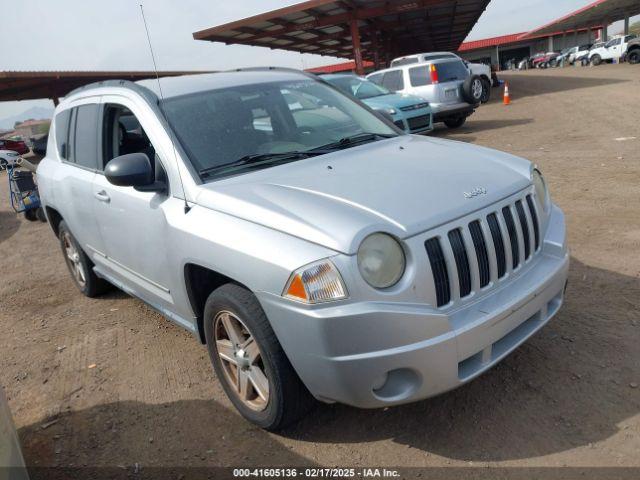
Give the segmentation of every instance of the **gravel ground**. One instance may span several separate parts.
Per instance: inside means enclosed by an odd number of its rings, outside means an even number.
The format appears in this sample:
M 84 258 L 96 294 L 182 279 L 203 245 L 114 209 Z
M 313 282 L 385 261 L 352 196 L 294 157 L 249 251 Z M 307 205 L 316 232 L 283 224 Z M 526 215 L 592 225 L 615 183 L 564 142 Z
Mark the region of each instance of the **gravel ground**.
M 543 169 L 555 200 L 567 214 L 572 263 L 567 301 L 558 316 L 543 330 L 490 372 L 456 391 L 413 405 L 367 412 L 339 405 L 321 406 L 302 423 L 281 434 L 268 434 L 250 425 L 233 410 L 211 368 L 205 349 L 189 334 L 163 319 L 137 300 L 117 291 L 93 301 L 80 296 L 69 278 L 57 242 L 48 226 L 15 217 L 7 202 L 6 175 L 0 176 L 0 268 L 2 275 L 0 285 L 0 382 L 8 396 L 32 478 L 72 478 L 70 471 L 38 469 L 43 466 L 128 468 L 127 472 L 146 471 L 153 466 L 173 467 L 170 478 L 190 478 L 186 467 L 316 465 L 325 466 L 467 467 L 455 473 L 460 478 L 477 478 L 491 466 L 491 476 L 505 477 L 517 471 L 505 467 L 636 467 L 640 473 L 640 333 L 640 67 L 624 65 L 504 74 L 509 81 L 513 104 L 505 108 L 498 97 L 481 109 L 456 133 L 439 128 L 435 135 L 504 150 L 531 159 Z

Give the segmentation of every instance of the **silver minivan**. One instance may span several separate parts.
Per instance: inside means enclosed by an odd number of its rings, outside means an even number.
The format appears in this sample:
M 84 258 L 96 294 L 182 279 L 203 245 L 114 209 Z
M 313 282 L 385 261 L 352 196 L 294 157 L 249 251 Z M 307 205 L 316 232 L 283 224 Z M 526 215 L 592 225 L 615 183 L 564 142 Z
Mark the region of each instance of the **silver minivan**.
M 410 94 L 423 98 L 429 102 L 434 116 L 434 123 L 441 122 L 450 128 L 460 128 L 482 100 L 484 88 L 482 79 L 476 75 L 471 75 L 462 60 L 454 58 L 446 57 L 426 61 L 419 64 L 409 64 L 374 72 L 368 75 L 368 79 L 394 92 Z
M 86 296 L 97 296 L 114 285 L 146 302 L 206 345 L 219 381 L 240 414 L 263 428 L 278 429 L 304 416 L 315 399 L 366 408 L 385 407 L 420 400 L 460 386 L 491 368 L 547 323 L 562 305 L 569 264 L 563 212 L 552 202 L 541 172 L 525 159 L 469 144 L 403 133 L 366 106 L 314 76 L 291 70 L 252 69 L 163 79 L 161 92 L 156 82 L 103 82 L 72 92 L 57 106 L 45 159 L 37 167 L 42 202 L 76 287 Z

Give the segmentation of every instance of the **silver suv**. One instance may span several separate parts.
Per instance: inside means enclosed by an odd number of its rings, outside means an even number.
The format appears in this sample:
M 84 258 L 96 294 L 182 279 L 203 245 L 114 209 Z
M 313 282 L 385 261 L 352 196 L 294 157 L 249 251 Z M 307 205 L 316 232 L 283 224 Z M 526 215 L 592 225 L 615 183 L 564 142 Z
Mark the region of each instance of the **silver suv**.
M 428 101 L 433 112 L 433 123 L 443 122 L 448 127 L 453 129 L 461 127 L 482 101 L 486 85 L 480 76 L 471 74 L 461 59 L 448 57 L 438 58 L 425 60 L 420 63 L 410 63 L 372 73 L 367 76 L 368 79 L 394 92 L 413 95 L 424 99 Z
M 492 367 L 549 321 L 562 304 L 569 263 L 563 213 L 551 202 L 543 177 L 528 161 L 503 153 L 458 142 L 404 134 L 355 99 L 346 96 L 318 78 L 291 70 L 256 69 L 163 79 L 161 96 L 157 82 L 105 82 L 74 91 L 57 107 L 45 159 L 39 164 L 38 177 L 42 201 L 74 281 L 83 294 L 94 297 L 114 285 L 144 301 L 206 344 L 217 375 L 232 402 L 245 417 L 263 428 L 277 429 L 305 415 L 315 399 L 369 408 L 412 402 L 456 388 Z

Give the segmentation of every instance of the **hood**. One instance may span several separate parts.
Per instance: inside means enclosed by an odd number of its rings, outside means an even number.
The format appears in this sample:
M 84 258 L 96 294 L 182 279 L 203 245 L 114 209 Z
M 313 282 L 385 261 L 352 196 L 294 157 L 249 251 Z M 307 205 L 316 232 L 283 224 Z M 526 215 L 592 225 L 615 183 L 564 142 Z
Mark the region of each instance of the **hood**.
M 384 95 L 363 100 L 363 102 L 373 109 L 392 108 L 398 109 L 422 103 L 427 103 L 427 101 L 419 97 L 412 95 L 394 93 L 392 94 Z
M 403 135 L 397 137 L 283 165 L 223 179 L 202 185 L 196 203 L 309 241 L 343 253 L 355 253 L 362 239 L 373 232 L 384 231 L 401 238 L 407 238 L 483 208 L 530 185 L 531 165 L 528 161 L 500 152 L 464 143 L 425 137 Z M 486 194 L 466 198 L 465 193 L 479 188 L 486 189 Z

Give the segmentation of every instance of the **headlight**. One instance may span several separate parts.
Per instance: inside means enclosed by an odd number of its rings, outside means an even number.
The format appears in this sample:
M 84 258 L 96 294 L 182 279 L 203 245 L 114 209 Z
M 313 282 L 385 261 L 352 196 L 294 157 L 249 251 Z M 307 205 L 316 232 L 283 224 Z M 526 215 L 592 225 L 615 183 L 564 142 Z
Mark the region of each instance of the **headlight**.
M 340 274 L 331 261 L 327 260 L 322 260 L 296 270 L 291 276 L 283 292 L 283 296 L 298 301 L 310 304 L 314 304 L 334 301 L 347 298 L 347 291 Z
M 388 108 L 387 110 L 386 108 L 387 113 L 389 113 L 391 115 L 396 115 L 398 113 L 396 109 L 392 108 Z
M 548 193 L 546 183 L 542 174 L 536 167 L 533 171 L 533 176 L 532 180 L 535 188 L 536 194 L 537 199 L 544 211 L 547 211 L 548 204 Z
M 9 152 L 5 154 L 7 155 L 5 156 L 12 157 L 17 157 L 18 155 L 18 153 L 14 152 Z
M 359 271 L 366 282 L 374 288 L 382 289 L 391 287 L 398 283 L 402 277 L 405 271 L 406 261 L 403 249 L 399 242 L 390 235 L 382 233 L 376 233 L 367 237 L 360 246 L 357 255 L 357 260 Z

